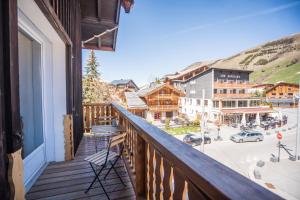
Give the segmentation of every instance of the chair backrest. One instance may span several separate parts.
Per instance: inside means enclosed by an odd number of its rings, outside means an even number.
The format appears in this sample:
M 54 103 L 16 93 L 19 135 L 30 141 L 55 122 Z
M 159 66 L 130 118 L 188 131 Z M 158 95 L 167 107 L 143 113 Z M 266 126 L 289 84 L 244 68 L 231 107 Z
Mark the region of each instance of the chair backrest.
M 121 134 L 120 134 L 112 137 L 110 141 L 109 148 L 111 148 L 117 145 L 119 145 L 119 144 L 124 142 L 126 136 L 126 132 Z
M 124 142 L 125 140 L 126 134 L 128 133 L 124 132 L 126 133 L 121 134 L 111 137 L 111 138 L 108 145 L 107 150 L 107 152 L 105 160 L 105 165 L 106 165 L 110 151 L 111 148 L 119 144 Z M 121 148 L 121 150 L 119 150 L 119 155 L 123 155 L 122 154 L 124 147 L 124 143 Z

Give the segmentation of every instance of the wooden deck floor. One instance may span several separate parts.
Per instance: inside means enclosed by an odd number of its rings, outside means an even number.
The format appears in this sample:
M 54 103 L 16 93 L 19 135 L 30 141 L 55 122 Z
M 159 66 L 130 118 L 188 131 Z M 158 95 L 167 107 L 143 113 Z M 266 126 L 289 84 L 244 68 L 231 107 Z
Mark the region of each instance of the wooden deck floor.
M 97 181 L 91 190 L 86 195 L 84 192 L 91 182 L 94 176 L 93 172 L 89 165 L 89 163 L 83 160 L 86 156 L 95 153 L 94 139 L 84 135 L 74 160 L 70 161 L 53 163 L 49 164 L 34 185 L 26 195 L 26 199 L 72 200 L 70 199 L 107 199 L 99 183 Z M 127 200 L 135 199 L 135 194 L 128 176 L 122 161 L 120 161 L 117 168 L 126 184 L 125 188 L 112 170 L 106 181 L 103 181 L 106 191 L 108 192 L 111 199 L 118 199 Z

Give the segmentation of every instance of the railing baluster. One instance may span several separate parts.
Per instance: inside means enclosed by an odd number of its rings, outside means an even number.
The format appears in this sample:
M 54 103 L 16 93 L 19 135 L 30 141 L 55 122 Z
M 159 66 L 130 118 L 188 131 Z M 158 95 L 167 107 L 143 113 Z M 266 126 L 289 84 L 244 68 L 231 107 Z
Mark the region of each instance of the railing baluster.
M 155 151 L 155 198 L 157 199 L 161 199 L 162 195 L 161 187 L 162 179 L 161 175 L 162 169 L 161 155 L 160 154 L 158 151 Z
M 146 162 L 147 157 L 146 153 L 147 153 L 145 141 L 143 140 L 141 136 L 138 135 L 138 133 L 136 133 L 135 150 L 134 155 L 135 153 L 135 163 L 136 183 L 136 191 L 137 199 L 139 199 L 139 197 L 144 197 L 146 190 L 146 170 L 147 160 Z
M 90 131 L 90 107 L 88 106 L 86 106 L 86 131 Z
M 154 185 L 153 174 L 154 176 L 153 171 L 153 163 L 154 151 L 153 147 L 149 144 L 149 158 L 148 163 L 149 179 L 149 186 L 148 184 L 149 190 L 148 188 L 149 194 L 149 200 L 154 199 Z
M 174 185 L 174 189 L 173 198 L 176 199 L 183 199 L 185 197 L 184 192 L 185 184 L 185 180 L 181 173 L 180 173 L 178 169 L 174 168 L 173 169 Z
M 163 158 L 163 169 L 164 173 L 163 178 L 163 199 L 165 200 L 169 200 L 171 197 L 171 186 L 172 182 L 171 178 L 172 180 L 171 173 L 171 166 L 167 159 Z
M 95 107 L 93 104 L 91 107 L 91 118 L 92 126 L 95 125 Z
M 100 125 L 100 123 L 101 119 L 99 118 L 100 114 L 100 109 L 101 105 L 96 105 L 96 119 L 97 119 L 95 123 L 96 125 Z

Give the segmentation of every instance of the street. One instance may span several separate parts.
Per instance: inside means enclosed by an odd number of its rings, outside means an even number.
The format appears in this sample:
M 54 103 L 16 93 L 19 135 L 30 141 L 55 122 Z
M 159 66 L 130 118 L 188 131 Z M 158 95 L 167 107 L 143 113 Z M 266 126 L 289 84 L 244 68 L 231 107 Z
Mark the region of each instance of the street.
M 292 150 L 290 154 L 295 155 L 295 146 L 297 125 L 297 109 L 279 109 L 288 116 L 288 123 L 282 127 L 265 131 L 259 127 L 256 130 L 260 131 L 264 136 L 264 140 L 260 142 L 235 143 L 229 139 L 231 135 L 240 132 L 239 128 L 234 128 L 226 126 L 221 127 L 220 134 L 224 141 L 213 141 L 217 136 L 217 128 L 212 126 L 208 128 L 210 137 L 212 138 L 212 143 L 204 145 L 204 153 L 248 178 L 267 188 L 281 196 L 287 199 L 300 199 L 300 191 L 297 189 L 300 188 L 300 163 L 298 160 L 297 162 L 288 160 L 289 156 L 282 148 L 280 154 L 281 163 L 270 163 L 271 154 L 277 157 L 278 155 L 278 140 L 276 136 L 278 131 L 282 134 L 281 144 L 285 144 L 287 148 Z M 262 176 L 260 180 L 256 179 L 253 174 L 254 168 L 260 171 Z M 261 160 L 266 163 L 264 167 L 258 168 L 255 164 Z M 195 146 L 194 148 L 202 152 L 202 146 Z M 265 183 L 270 183 L 274 188 L 267 187 Z M 284 171 L 280 173 L 274 173 L 280 169 L 284 169 Z M 183 135 L 179 136 L 175 136 L 182 141 Z

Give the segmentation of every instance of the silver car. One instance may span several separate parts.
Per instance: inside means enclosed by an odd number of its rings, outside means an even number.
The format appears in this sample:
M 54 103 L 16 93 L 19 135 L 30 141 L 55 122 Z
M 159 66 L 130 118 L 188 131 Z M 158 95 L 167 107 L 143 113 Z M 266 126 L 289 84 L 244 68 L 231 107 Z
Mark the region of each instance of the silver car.
M 231 136 L 230 138 L 232 141 L 241 143 L 244 142 L 256 142 L 263 141 L 264 137 L 262 133 L 254 131 L 244 131 L 242 132 L 241 132 L 237 134 Z

